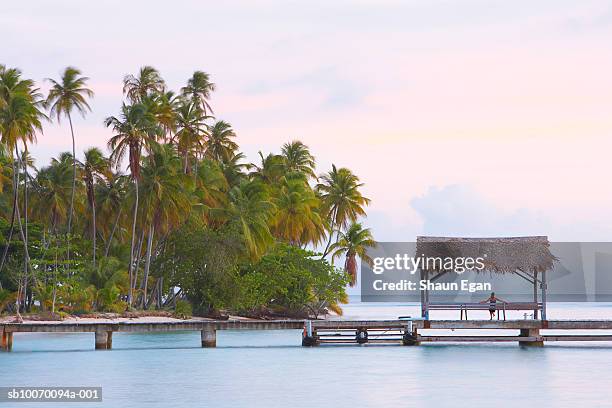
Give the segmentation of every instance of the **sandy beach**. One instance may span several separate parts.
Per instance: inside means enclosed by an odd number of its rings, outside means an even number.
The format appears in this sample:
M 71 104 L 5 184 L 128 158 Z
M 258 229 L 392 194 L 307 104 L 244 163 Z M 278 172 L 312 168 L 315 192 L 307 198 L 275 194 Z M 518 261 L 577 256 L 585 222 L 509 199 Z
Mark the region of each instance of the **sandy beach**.
M 23 316 L 23 323 L 35 322 L 38 323 L 59 324 L 78 323 L 121 323 L 125 322 L 134 323 L 165 323 L 174 322 L 197 321 L 203 321 L 216 320 L 211 318 L 199 317 L 193 317 L 189 319 L 182 319 L 165 316 L 150 316 L 124 317 L 119 315 L 115 316 L 110 314 L 98 317 L 85 317 L 71 316 L 61 320 L 43 320 L 32 318 L 28 318 L 28 316 Z M 4 316 L 0 318 L 0 324 L 5 323 L 15 323 L 15 316 Z M 238 316 L 230 316 L 229 320 L 259 320 Z

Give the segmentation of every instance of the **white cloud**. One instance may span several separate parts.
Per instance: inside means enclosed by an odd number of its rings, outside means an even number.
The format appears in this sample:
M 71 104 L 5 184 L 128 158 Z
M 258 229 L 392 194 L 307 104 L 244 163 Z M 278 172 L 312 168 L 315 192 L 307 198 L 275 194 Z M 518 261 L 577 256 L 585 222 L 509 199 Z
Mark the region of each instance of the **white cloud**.
M 480 237 L 547 235 L 551 241 L 568 242 L 610 241 L 612 237 L 612 214 L 593 207 L 578 209 L 566 212 L 553 211 L 547 212 L 522 207 L 509 209 L 498 206 L 469 185 L 449 185 L 442 187 L 430 187 L 426 193 L 411 200 L 411 206 L 418 214 L 421 221 L 420 234 L 436 236 L 455 236 Z M 410 241 L 413 237 L 407 237 L 403 240 Z
M 465 185 L 451 185 L 439 188 L 433 186 L 422 196 L 413 199 L 410 204 L 418 213 L 423 220 L 422 231 L 424 235 L 453 236 L 506 236 L 547 235 L 551 228 L 550 221 L 543 215 L 527 209 L 518 209 L 511 211 L 505 211 L 495 206 L 475 190 Z

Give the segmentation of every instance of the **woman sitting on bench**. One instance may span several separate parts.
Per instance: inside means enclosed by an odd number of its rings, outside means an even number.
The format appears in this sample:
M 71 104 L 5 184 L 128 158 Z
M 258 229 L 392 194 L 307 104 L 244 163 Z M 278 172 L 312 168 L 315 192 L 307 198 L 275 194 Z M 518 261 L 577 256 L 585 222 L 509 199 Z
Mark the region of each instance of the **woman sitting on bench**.
M 496 297 L 494 292 L 492 292 L 489 298 L 480 302 L 478 302 L 482 304 L 489 303 L 489 306 L 490 320 L 494 320 L 493 319 L 496 309 L 496 304 L 498 301 L 503 303 L 507 303 L 507 302 L 501 299 Z

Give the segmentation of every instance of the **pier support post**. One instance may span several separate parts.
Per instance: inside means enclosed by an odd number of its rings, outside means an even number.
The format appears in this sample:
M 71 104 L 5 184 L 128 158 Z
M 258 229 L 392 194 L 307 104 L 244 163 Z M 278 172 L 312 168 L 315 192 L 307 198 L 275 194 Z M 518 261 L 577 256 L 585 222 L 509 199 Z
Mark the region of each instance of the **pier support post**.
M 418 336 L 415 332 L 411 333 L 407 332 L 403 335 L 402 340 L 402 345 L 407 346 L 419 346 L 421 343 Z
M 216 347 L 216 331 L 213 327 L 205 326 L 203 330 L 201 332 L 201 345 L 205 348 Z
M 318 346 L 319 344 L 319 339 L 315 331 L 314 333 L 313 331 L 312 336 L 309 336 L 304 333 L 302 340 L 302 346 L 309 347 Z
M 110 348 L 109 345 L 109 333 L 113 333 L 111 332 L 106 331 L 98 330 L 100 331 L 95 331 L 95 349 L 98 350 L 105 350 Z M 112 341 L 111 339 L 111 343 L 112 345 Z
M 367 329 L 363 328 L 358 328 L 355 333 L 355 340 L 357 344 L 364 344 L 368 343 L 369 339 L 368 333 Z
M 540 337 L 539 329 L 520 329 L 520 333 L 519 338 L 522 337 L 536 337 L 537 340 L 533 341 L 523 341 L 519 340 L 519 345 L 524 346 L 530 346 L 541 347 L 544 345 L 543 342 L 541 335 Z
M 1 333 L 1 349 L 5 350 L 6 351 L 10 351 L 12 350 L 13 340 L 13 332 L 8 332 L 3 330 Z
M 107 349 L 112 349 L 113 333 L 112 331 L 108 331 L 107 334 Z
M 313 330 L 312 321 L 306 319 L 304 326 L 303 336 L 302 341 L 302 346 L 309 347 L 315 346 L 319 345 L 319 339 L 315 331 Z
M 414 328 L 411 321 L 410 324 L 406 329 L 402 337 L 402 345 L 407 346 L 417 346 L 421 344 L 420 340 L 419 342 L 419 337 L 416 326 Z

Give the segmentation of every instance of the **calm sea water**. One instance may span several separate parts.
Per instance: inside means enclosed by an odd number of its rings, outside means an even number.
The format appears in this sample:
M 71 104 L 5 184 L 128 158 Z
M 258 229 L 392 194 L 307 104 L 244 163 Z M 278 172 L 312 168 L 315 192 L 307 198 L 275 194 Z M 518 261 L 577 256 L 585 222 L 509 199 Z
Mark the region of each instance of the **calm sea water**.
M 418 347 L 384 346 L 326 346 L 302 349 L 300 331 L 218 332 L 217 349 L 201 349 L 199 333 L 114 334 L 112 351 L 93 351 L 93 334 L 16 334 L 13 353 L 0 353 L 0 386 L 103 386 L 103 403 L 69 403 L 67 407 L 309 407 L 384 407 L 388 406 L 483 407 L 551 407 L 612 406 L 612 343 L 547 344 L 544 348 L 522 348 L 515 344 L 426 345 Z M 419 313 L 416 306 L 393 304 L 371 304 L 353 303 L 345 307 L 345 318 L 383 319 Z M 612 304 L 553 304 L 549 310 L 549 318 L 612 318 Z M 458 317 L 442 313 L 431 318 Z M 31 403 L 18 403 L 17 407 L 37 406 Z M 38 406 L 55 406 L 66 404 L 40 403 Z M 1 408 L 11 404 L 0 403 Z

